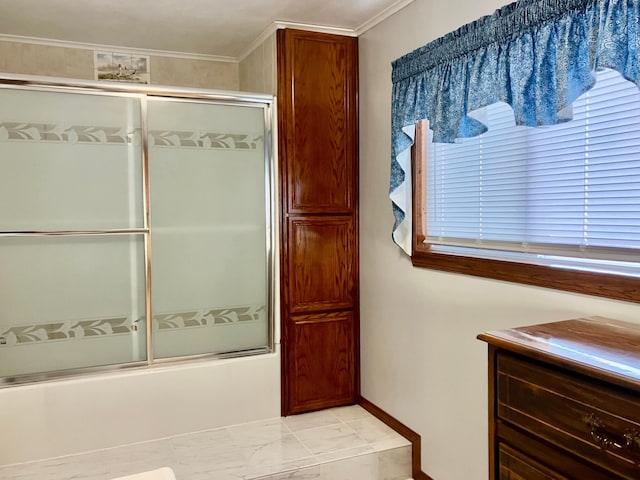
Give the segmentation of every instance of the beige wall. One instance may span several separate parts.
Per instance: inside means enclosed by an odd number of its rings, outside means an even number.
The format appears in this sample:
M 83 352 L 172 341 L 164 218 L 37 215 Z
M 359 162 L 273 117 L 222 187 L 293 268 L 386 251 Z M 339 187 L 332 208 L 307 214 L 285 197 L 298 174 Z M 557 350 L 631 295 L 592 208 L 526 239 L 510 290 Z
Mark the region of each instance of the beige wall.
M 277 92 L 277 67 L 276 44 L 276 34 L 275 32 L 255 49 L 245 58 L 239 63 L 239 80 L 240 90 L 245 91 L 271 94 L 275 95 Z
M 0 72 L 19 74 L 39 75 L 89 80 L 95 79 L 93 66 L 94 50 L 4 41 L 0 41 Z M 199 88 L 233 90 L 239 90 L 239 67 L 237 63 L 187 59 L 183 58 L 163 56 L 150 56 L 151 84 Z
M 400 56 L 470 21 L 492 12 L 508 0 L 418 0 L 360 37 L 360 120 L 361 304 L 361 339 L 362 395 L 422 434 L 423 469 L 436 480 L 483 480 L 487 478 L 487 432 L 486 345 L 474 339 L 479 332 L 531 323 L 552 321 L 587 315 L 601 315 L 639 322 L 640 305 L 472 277 L 413 268 L 410 261 L 391 240 L 393 218 L 389 198 L 391 61 Z

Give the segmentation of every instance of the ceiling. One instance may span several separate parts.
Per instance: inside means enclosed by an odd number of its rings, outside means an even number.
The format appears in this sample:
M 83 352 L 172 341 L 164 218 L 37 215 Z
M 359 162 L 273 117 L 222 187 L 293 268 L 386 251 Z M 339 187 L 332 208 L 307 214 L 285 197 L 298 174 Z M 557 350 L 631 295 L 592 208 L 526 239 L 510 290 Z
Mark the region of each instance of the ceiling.
M 126 47 L 135 49 L 198 54 L 235 59 L 242 57 L 263 32 L 274 26 L 274 22 L 332 27 L 346 34 L 355 34 L 398 10 L 414 0 L 0 0 L 0 36 L 28 37 L 68 42 Z

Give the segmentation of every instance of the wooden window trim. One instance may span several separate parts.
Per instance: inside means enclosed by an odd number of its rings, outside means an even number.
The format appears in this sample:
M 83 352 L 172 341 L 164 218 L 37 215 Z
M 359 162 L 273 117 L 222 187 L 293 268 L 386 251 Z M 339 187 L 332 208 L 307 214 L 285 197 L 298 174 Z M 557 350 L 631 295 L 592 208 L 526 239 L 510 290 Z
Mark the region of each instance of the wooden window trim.
M 412 222 L 413 228 L 412 237 L 412 265 L 417 267 L 512 282 L 534 286 L 548 288 L 624 301 L 640 303 L 640 278 L 583 271 L 556 268 L 547 266 L 466 256 L 456 254 L 432 251 L 429 246 L 424 244 L 426 220 L 426 170 L 424 166 L 427 152 L 427 135 L 426 122 L 420 120 L 416 126 L 415 142 L 412 152 Z

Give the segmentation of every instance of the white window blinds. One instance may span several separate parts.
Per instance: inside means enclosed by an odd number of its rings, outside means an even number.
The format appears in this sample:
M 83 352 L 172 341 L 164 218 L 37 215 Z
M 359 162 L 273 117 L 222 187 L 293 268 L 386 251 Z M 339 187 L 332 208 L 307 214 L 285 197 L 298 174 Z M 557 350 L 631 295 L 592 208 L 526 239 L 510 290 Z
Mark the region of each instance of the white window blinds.
M 599 259 L 627 260 L 640 252 L 640 93 L 634 84 L 623 79 L 615 70 L 598 71 L 596 85 L 573 104 L 573 120 L 563 124 L 534 128 L 515 126 L 513 112 L 507 104 L 495 104 L 473 113 L 490 128 L 485 134 L 453 144 L 429 144 L 427 164 L 427 233 L 425 243 L 431 244 Z

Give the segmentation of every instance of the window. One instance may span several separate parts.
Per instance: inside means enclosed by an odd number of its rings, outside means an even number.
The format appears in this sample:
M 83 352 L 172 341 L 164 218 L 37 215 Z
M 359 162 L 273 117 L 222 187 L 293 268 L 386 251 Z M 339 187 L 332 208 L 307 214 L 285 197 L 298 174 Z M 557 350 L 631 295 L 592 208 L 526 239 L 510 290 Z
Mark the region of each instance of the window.
M 637 289 L 640 284 L 640 91 L 613 69 L 597 71 L 597 84 L 572 104 L 573 120 L 555 125 L 534 128 L 515 126 L 513 111 L 509 105 L 497 103 L 470 114 L 488 127 L 487 133 L 450 144 L 431 143 L 426 122 L 418 123 L 414 153 L 414 245 L 412 258 L 415 265 L 628 300 L 639 301 Z

